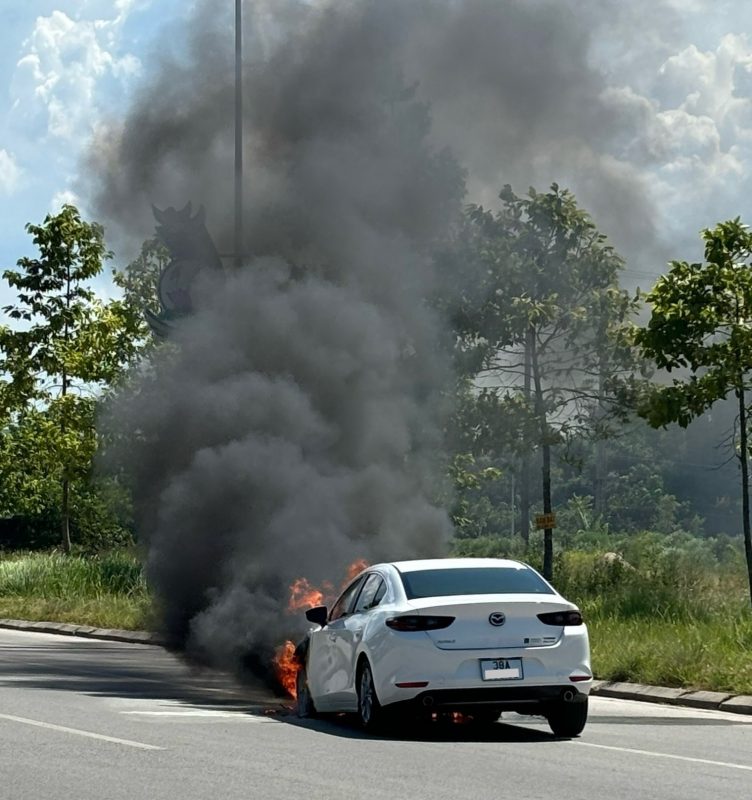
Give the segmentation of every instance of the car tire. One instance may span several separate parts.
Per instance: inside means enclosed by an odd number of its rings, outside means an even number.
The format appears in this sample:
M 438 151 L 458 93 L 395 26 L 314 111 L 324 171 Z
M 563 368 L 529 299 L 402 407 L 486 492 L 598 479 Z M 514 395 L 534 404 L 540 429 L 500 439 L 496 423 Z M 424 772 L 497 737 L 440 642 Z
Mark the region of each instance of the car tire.
M 549 725 L 554 735 L 561 738 L 573 738 L 579 736 L 585 726 L 588 713 L 588 700 L 586 696 L 583 700 L 573 702 L 559 701 L 552 707 L 547 714 Z
M 312 718 L 316 716 L 317 712 L 307 682 L 307 675 L 305 667 L 301 666 L 296 675 L 296 688 L 297 702 L 296 706 L 297 716 L 301 718 Z
M 376 694 L 372 671 L 369 663 L 364 661 L 358 673 L 357 693 L 358 699 L 358 718 L 363 729 L 370 732 L 380 729 L 383 723 L 383 710 Z

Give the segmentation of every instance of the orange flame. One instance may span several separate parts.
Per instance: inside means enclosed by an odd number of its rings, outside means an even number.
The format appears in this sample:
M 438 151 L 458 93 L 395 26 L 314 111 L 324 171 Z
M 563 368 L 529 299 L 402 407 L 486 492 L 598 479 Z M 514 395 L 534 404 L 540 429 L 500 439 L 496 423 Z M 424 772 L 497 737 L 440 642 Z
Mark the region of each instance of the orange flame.
M 322 605 L 329 605 L 336 599 L 334 584 L 324 580 L 320 588 L 314 587 L 307 578 L 302 577 L 294 580 L 290 587 L 290 595 L 287 608 L 288 614 Z M 273 662 L 278 682 L 292 698 L 296 698 L 296 677 L 299 666 L 295 657 L 295 644 L 289 640 L 277 649 Z M 342 590 L 361 572 L 369 566 L 368 562 L 364 559 L 358 559 L 347 568 L 346 577 L 342 585 Z
M 324 582 L 321 589 L 312 586 L 309 580 L 303 577 L 295 580 L 290 587 L 290 596 L 287 609 L 289 613 L 297 611 L 304 610 L 325 604 L 326 597 L 333 592 L 333 586 L 328 582 Z
M 343 590 L 346 585 L 356 577 L 359 573 L 368 568 L 369 564 L 366 560 L 361 558 L 352 563 L 347 569 L 346 578 L 342 586 Z
M 296 683 L 296 677 L 298 669 L 298 664 L 294 656 L 295 650 L 295 644 L 288 639 L 284 644 L 277 649 L 274 659 L 274 663 L 277 679 L 286 692 L 295 700 L 297 696 Z

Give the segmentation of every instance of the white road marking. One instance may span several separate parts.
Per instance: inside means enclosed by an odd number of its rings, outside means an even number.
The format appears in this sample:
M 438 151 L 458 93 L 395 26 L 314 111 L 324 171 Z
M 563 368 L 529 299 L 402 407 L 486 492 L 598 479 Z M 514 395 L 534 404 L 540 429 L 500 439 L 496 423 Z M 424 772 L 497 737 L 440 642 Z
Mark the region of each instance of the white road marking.
M 117 713 L 137 717 L 169 720 L 192 719 L 209 722 L 216 720 L 224 720 L 231 719 L 241 722 L 257 723 L 278 722 L 273 716 L 258 713 L 257 706 L 255 713 L 246 705 L 239 703 L 228 706 L 208 702 L 196 705 L 184 700 L 167 699 L 125 698 L 111 698 L 108 703 L 111 709 Z
M 196 710 L 157 711 L 143 710 L 120 711 L 119 713 L 125 715 L 136 715 L 162 717 L 176 717 L 233 718 L 239 721 L 258 723 L 274 722 L 278 721 L 267 717 L 250 715 L 242 711 L 221 711 L 196 709 Z
M 145 750 L 163 750 L 164 748 L 144 743 L 105 735 L 68 727 L 31 719 L 5 714 L 0 714 L 0 718 L 14 722 L 72 734 L 95 739 L 119 744 Z
M 603 745 L 589 742 L 576 741 L 571 743 L 580 746 L 588 747 L 633 754 L 645 756 L 670 759 L 700 764 L 748 771 L 752 771 L 752 766 L 685 756 L 614 746 Z

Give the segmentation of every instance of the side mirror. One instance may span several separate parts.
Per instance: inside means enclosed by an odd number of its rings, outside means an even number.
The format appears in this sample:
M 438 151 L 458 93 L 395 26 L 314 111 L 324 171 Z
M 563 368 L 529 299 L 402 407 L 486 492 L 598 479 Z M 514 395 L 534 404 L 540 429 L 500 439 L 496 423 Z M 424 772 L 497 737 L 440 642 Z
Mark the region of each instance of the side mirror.
M 326 606 L 318 606 L 308 609 L 305 613 L 306 619 L 310 622 L 314 623 L 322 627 L 326 624 L 328 613 Z

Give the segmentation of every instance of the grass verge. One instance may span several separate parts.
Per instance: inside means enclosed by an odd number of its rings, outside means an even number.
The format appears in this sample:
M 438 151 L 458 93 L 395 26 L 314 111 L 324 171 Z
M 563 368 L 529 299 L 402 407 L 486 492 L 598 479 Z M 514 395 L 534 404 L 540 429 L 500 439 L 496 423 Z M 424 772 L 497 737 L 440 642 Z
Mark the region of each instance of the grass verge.
M 0 558 L 0 617 L 85 624 L 100 627 L 134 630 L 151 628 L 151 600 L 139 562 L 132 555 L 122 552 L 115 552 L 100 556 L 91 557 L 65 556 L 55 553 L 19 553 L 7 554 Z
M 592 651 L 592 661 L 595 673 L 600 679 L 752 695 L 752 662 L 749 655 L 752 650 L 752 613 L 745 616 L 719 615 L 715 619 L 672 621 L 639 619 L 595 618 L 588 622 Z

